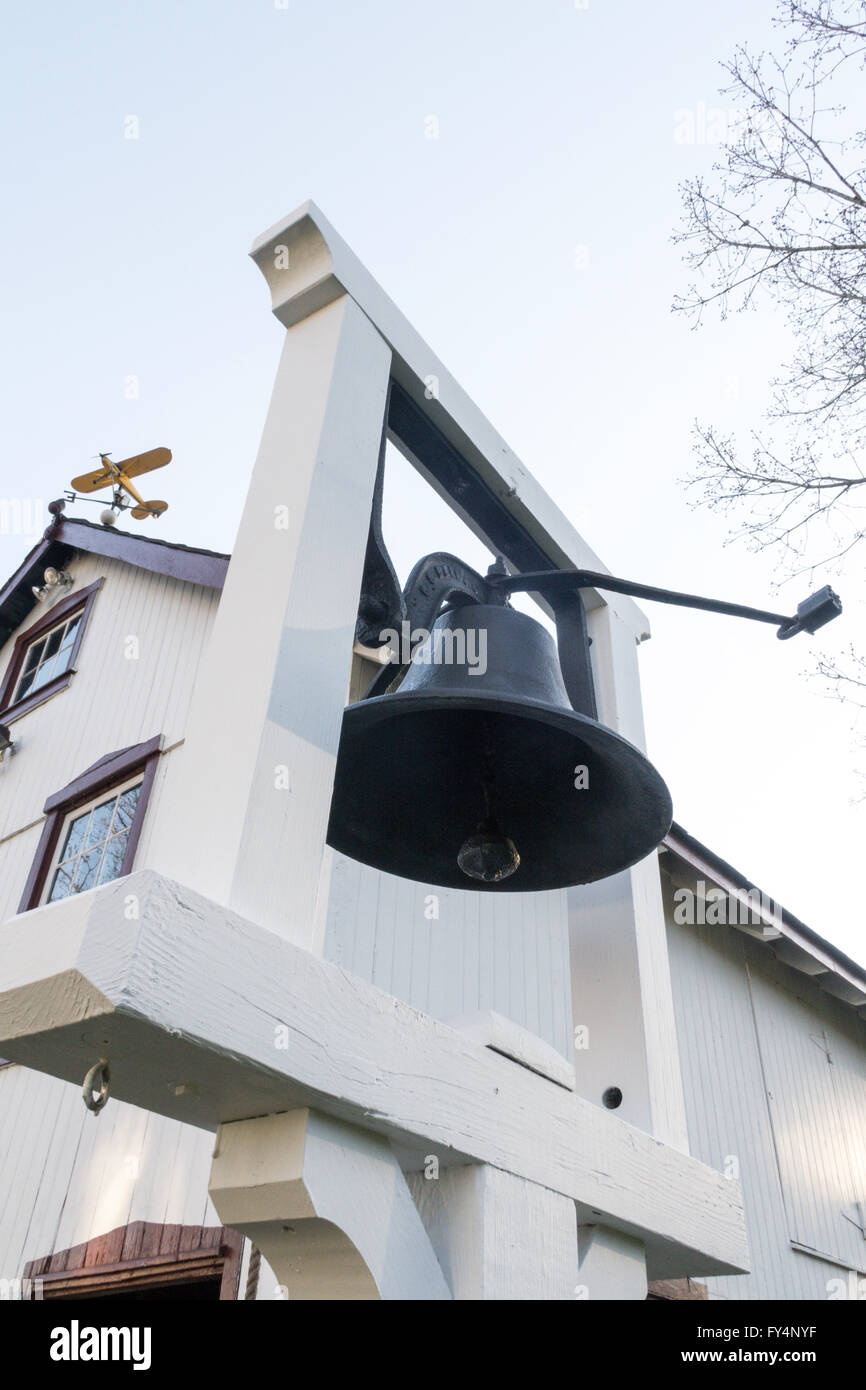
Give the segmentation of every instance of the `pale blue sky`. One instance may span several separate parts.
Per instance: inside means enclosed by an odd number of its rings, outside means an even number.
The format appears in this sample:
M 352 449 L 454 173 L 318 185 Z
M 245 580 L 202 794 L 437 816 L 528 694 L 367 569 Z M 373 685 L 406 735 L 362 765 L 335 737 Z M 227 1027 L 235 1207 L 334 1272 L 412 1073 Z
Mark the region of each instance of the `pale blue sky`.
M 158 483 L 171 508 L 155 534 L 215 548 L 230 548 L 267 405 L 282 331 L 270 314 L 265 286 L 246 253 L 254 236 L 311 196 L 613 570 L 652 583 L 790 609 L 811 587 L 803 578 L 771 601 L 772 563 L 725 542 L 722 520 L 690 510 L 677 480 L 690 466 L 690 423 L 696 415 L 734 430 L 758 421 L 769 377 L 788 347 L 784 325 L 765 313 L 693 333 L 669 308 L 686 277 L 669 236 L 678 217 L 677 181 L 712 164 L 713 146 L 675 141 L 678 113 L 718 107 L 719 63 L 739 40 L 768 41 L 770 4 L 592 0 L 585 10 L 568 0 L 355 4 L 224 0 L 66 5 L 52 2 L 7 12 L 0 72 L 6 193 L 3 239 L 3 496 L 51 500 L 100 448 L 121 456 L 166 443 L 176 459 Z M 646 605 L 654 632 L 641 657 L 649 751 L 673 790 L 677 819 L 828 938 L 863 959 L 855 872 L 864 836 L 864 806 L 855 807 L 849 715 L 803 679 L 809 640 L 780 644 L 766 628 Z M 411 487 L 393 487 L 388 518 L 413 534 L 394 548 L 404 569 L 418 554 L 453 543 L 436 507 L 417 514 Z M 848 608 L 820 645 L 838 651 L 863 630 L 862 585 L 854 567 L 836 582 Z M 8 574 L 32 540 L 1 535 L 0 568 Z M 138 118 L 139 139 L 125 139 L 128 117 Z M 139 380 L 138 399 L 124 396 L 129 376 Z

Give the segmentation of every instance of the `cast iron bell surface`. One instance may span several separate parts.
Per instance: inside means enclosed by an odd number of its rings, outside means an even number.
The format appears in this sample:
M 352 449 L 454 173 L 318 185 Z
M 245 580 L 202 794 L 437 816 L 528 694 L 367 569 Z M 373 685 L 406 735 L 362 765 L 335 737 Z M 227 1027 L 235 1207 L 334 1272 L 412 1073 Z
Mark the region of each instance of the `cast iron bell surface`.
M 379 870 L 433 885 L 481 891 L 539 891 L 595 881 L 625 869 L 650 853 L 666 835 L 672 820 L 672 801 L 663 780 L 638 748 L 569 704 L 553 639 L 536 620 L 506 607 L 472 604 L 441 614 L 396 691 L 351 705 L 344 712 L 328 835 L 332 847 Z M 506 877 L 487 882 L 467 876 L 458 863 L 458 854 L 467 860 L 467 841 L 491 829 L 515 845 L 520 864 Z M 432 661 L 438 643 L 442 655 L 463 634 L 486 633 L 486 671 L 472 674 L 480 649 L 469 640 L 463 660 Z M 585 789 L 575 787 L 576 769 L 587 768 Z

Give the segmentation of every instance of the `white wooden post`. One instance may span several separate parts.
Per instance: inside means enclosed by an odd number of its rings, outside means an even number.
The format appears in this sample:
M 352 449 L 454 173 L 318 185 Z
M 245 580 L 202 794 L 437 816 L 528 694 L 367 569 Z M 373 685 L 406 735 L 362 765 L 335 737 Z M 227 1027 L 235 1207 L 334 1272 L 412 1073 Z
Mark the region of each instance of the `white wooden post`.
M 655 853 L 628 870 L 594 884 L 568 891 L 573 1018 L 575 1027 L 575 1085 L 578 1093 L 598 1103 L 616 1090 L 622 1094 L 616 1114 L 682 1152 L 689 1151 L 658 861 Z M 589 621 L 600 720 L 642 749 L 645 745 L 635 632 L 607 604 L 590 612 Z M 581 1229 L 581 1287 L 589 1298 L 645 1299 L 647 1282 L 645 1251 L 642 1242 L 601 1224 Z
M 619 1230 L 601 1226 L 581 1226 L 579 1231 L 580 1262 L 577 1297 L 591 1301 L 626 1300 L 645 1300 L 647 1293 L 646 1261 L 644 1245 L 640 1240 Z
M 483 1164 L 410 1175 L 408 1181 L 433 1246 L 456 1300 L 528 1300 L 561 1301 L 574 1299 L 578 1283 L 578 1249 L 575 1203 L 561 1194 L 490 1165 Z
M 148 861 L 155 867 L 309 949 L 319 949 L 323 927 L 329 858 L 325 841 L 342 714 L 346 698 L 370 509 L 383 424 L 391 355 L 383 339 L 350 297 L 343 294 L 288 328 L 269 411 L 222 597 L 190 712 L 186 744 L 171 773 Z
M 685 1153 L 689 1151 L 658 861 L 654 853 L 631 869 L 595 884 L 569 890 L 569 909 L 576 1086 L 578 1093 L 599 1103 L 609 1087 L 623 1092 L 617 1115 Z M 589 614 L 600 719 L 643 750 L 645 746 L 635 635 L 608 605 Z

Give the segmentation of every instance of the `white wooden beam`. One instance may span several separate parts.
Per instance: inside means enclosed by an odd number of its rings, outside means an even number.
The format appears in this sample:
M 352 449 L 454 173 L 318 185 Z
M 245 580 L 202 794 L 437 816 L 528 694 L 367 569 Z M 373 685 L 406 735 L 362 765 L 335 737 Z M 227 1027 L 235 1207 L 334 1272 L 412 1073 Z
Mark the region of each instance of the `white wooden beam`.
M 658 859 L 655 852 L 624 873 L 568 892 L 573 1019 L 575 1030 L 575 1083 L 579 1092 L 599 1105 L 606 1090 L 617 1089 L 622 1092 L 621 1117 L 687 1153 L 688 1139 Z M 600 720 L 640 748 L 645 748 L 635 636 L 610 607 L 589 615 Z
M 394 353 L 393 374 L 411 397 L 491 489 L 503 505 L 550 556 L 554 565 L 604 571 L 605 566 L 436 356 L 331 225 L 316 204 L 309 200 L 257 238 L 250 252 L 269 284 L 274 315 L 288 327 L 347 291 L 366 314 Z M 639 640 L 650 633 L 648 621 L 636 603 L 625 595 L 601 594 L 589 589 L 586 593 L 587 606 L 609 604 Z M 460 510 L 459 499 L 445 498 L 476 534 L 483 536 L 475 519 Z M 430 378 L 436 381 L 436 393 L 430 393 Z
M 297 319 L 287 333 L 268 414 L 221 600 L 190 708 L 185 746 L 171 763 L 149 849 L 150 864 L 310 949 L 321 947 L 330 860 L 325 841 L 341 722 L 351 666 L 354 631 L 391 362 L 388 346 L 351 298 L 341 294 L 309 317 Z
M 452 1297 L 400 1168 L 385 1138 L 328 1116 L 304 1109 L 219 1126 L 208 1191 L 222 1222 L 243 1232 L 260 1249 L 291 1300 L 443 1300 Z
M 570 1090 L 575 1088 L 574 1068 L 555 1048 L 534 1033 L 493 1010 L 485 1009 L 445 1019 L 449 1026 L 487 1047 Z
M 421 1170 L 428 1155 L 436 1155 L 442 1165 L 485 1162 L 576 1200 L 582 1222 L 599 1219 L 645 1241 L 652 1278 L 742 1271 L 748 1263 L 739 1185 L 596 1106 L 433 1020 L 310 952 L 151 871 L 141 871 L 96 890 L 35 910 L 0 927 L 0 1055 L 79 1083 L 92 1063 L 105 1055 L 111 1064 L 113 1094 L 138 1105 L 204 1127 L 308 1105 L 387 1136 L 400 1146 L 403 1165 Z

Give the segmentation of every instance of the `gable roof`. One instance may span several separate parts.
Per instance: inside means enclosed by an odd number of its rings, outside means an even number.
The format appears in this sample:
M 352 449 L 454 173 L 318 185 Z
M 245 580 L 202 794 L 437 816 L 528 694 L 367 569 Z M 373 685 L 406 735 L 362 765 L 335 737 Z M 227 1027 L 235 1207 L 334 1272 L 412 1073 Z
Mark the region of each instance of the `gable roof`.
M 31 589 L 43 583 L 43 572 L 46 567 L 64 568 L 77 551 L 100 555 L 149 571 L 210 588 L 222 589 L 230 557 L 224 554 L 164 540 L 134 535 L 80 519 L 68 519 L 61 516 L 56 519 L 0 591 L 0 648 L 4 645 L 10 635 L 24 620 L 37 603 Z

